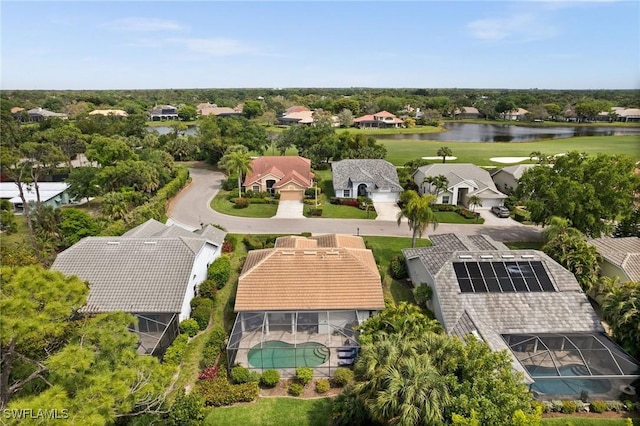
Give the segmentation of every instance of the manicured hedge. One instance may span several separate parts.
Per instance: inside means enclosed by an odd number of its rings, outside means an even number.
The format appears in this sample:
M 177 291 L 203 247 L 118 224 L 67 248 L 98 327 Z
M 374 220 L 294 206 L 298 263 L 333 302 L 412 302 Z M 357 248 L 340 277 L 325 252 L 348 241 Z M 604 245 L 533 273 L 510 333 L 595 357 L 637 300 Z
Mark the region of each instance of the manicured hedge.
M 225 348 L 227 335 L 221 327 L 217 326 L 212 331 L 206 343 L 202 353 L 202 358 L 199 366 L 203 369 L 209 368 L 214 366 L 221 351 Z
M 252 382 L 235 385 L 230 384 L 226 378 L 222 377 L 218 377 L 208 380 L 199 380 L 196 384 L 196 391 L 200 396 L 204 398 L 205 405 L 217 407 L 229 405 L 240 402 L 250 402 L 256 400 L 259 394 L 259 388 L 257 383 Z
M 192 299 L 191 304 L 192 311 L 191 314 L 191 318 L 195 320 L 200 328 L 200 330 L 204 330 L 208 326 L 213 308 L 213 302 L 211 299 L 202 297 L 196 297 Z
M 171 365 L 177 365 L 181 362 L 189 337 L 185 334 L 179 334 L 176 338 L 172 344 L 167 348 L 163 357 L 163 363 Z
M 180 333 L 185 334 L 190 337 L 194 336 L 198 333 L 199 329 L 199 325 L 198 324 L 195 320 L 191 319 L 184 319 L 186 320 L 181 321 L 179 325 Z
M 217 284 L 214 280 L 208 279 L 200 284 L 198 288 L 199 294 L 200 296 L 208 298 L 215 301 L 215 297 L 217 290 Z
M 408 274 L 405 260 L 403 256 L 395 256 L 391 259 L 389 267 L 390 274 L 394 279 L 399 280 L 407 278 Z
M 208 279 L 214 281 L 216 284 L 216 288 L 219 289 L 223 288 L 226 284 L 229 278 L 231 270 L 231 262 L 229 256 L 226 255 L 222 255 L 211 264 L 208 269 Z

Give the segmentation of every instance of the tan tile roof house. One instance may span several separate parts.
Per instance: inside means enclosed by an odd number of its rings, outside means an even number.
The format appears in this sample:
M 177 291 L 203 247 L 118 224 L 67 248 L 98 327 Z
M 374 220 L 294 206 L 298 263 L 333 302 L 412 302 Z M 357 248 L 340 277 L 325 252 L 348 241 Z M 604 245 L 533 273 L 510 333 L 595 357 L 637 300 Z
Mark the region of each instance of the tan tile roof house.
M 268 191 L 280 194 L 282 200 L 302 200 L 304 197 L 304 190 L 308 188 L 312 187 L 314 174 L 311 171 L 311 164 L 310 160 L 299 156 L 264 156 L 253 159 L 251 163 L 251 170 L 244 180 L 243 187 L 247 190 L 251 190 L 255 192 L 264 192 Z
M 219 107 L 214 104 L 203 103 L 197 106 L 197 110 L 200 116 L 206 116 L 213 115 L 219 117 L 223 117 L 234 116 L 238 117 L 242 115 L 243 110 L 241 106 L 238 106 L 234 108 L 226 107 Z
M 108 109 L 104 110 L 95 110 L 90 112 L 89 115 L 99 115 L 110 116 L 127 117 L 128 115 L 127 111 L 116 109 Z
M 447 333 L 462 337 L 471 335 L 486 342 L 495 351 L 506 350 L 511 356 L 514 369 L 522 373 L 532 392 L 541 399 L 579 399 L 582 390 L 588 392 L 590 398 L 607 399 L 620 397 L 625 388 L 640 377 L 640 364 L 608 338 L 598 317 L 573 275 L 543 252 L 534 250 L 512 250 L 485 235 L 465 236 L 443 234 L 431 236 L 432 247 L 403 249 L 410 278 L 415 285 L 428 285 L 434 291 L 430 306 Z
M 589 244 L 594 245 L 602 258 L 601 267 L 602 275 L 612 277 L 618 277 L 622 282 L 631 281 L 640 282 L 640 238 L 636 237 L 613 238 L 611 237 L 601 237 L 589 241 Z
M 387 111 L 382 111 L 374 114 L 365 115 L 354 119 L 353 122 L 356 127 L 365 128 L 375 128 L 398 127 L 402 127 L 405 122 Z
M 239 279 L 234 312 L 251 311 L 326 310 L 359 310 L 376 311 L 384 308 L 384 303 L 380 275 L 372 252 L 366 248 L 361 237 L 334 234 L 307 238 L 294 236 L 278 238 L 274 248 L 250 251 Z

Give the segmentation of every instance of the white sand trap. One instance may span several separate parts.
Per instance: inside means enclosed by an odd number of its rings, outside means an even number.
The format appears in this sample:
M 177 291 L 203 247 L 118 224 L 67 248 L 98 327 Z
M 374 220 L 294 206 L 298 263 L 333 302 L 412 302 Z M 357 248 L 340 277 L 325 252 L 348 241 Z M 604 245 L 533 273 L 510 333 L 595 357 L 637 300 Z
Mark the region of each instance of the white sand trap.
M 428 156 L 426 157 L 422 157 L 422 159 L 427 160 L 441 160 L 442 158 L 442 156 Z M 455 156 L 446 156 L 446 160 L 455 160 L 458 158 Z
M 555 154 L 554 157 L 559 157 L 564 156 L 567 154 L 565 153 L 557 153 L 559 154 Z
M 516 163 L 531 159 L 529 158 L 531 157 L 493 157 L 489 159 L 494 162 L 503 163 L 507 164 L 508 163 Z

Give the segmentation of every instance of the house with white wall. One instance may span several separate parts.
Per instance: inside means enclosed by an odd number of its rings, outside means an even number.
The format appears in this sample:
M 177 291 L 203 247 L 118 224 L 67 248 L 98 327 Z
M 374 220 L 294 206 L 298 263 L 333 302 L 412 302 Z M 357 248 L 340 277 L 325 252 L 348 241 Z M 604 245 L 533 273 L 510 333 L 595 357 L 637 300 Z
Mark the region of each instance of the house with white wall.
M 399 196 L 403 189 L 399 182 L 397 171 L 394 165 L 385 160 L 377 159 L 347 159 L 334 162 L 332 164 L 333 185 L 335 196 L 339 198 L 356 198 L 361 196 L 370 198 L 373 202 L 397 202 Z

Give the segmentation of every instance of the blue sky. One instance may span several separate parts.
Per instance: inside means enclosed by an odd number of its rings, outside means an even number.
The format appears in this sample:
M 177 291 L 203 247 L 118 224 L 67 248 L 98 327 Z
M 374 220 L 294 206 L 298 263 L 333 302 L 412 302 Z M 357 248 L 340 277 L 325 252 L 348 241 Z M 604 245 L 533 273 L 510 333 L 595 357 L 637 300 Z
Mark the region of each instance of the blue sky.
M 632 89 L 640 87 L 640 2 L 636 1 L 391 1 L 318 2 L 304 1 L 219 2 L 215 1 L 127 2 L 1 1 L 1 89 L 107 89 L 289 87 L 533 88 L 547 89 Z

